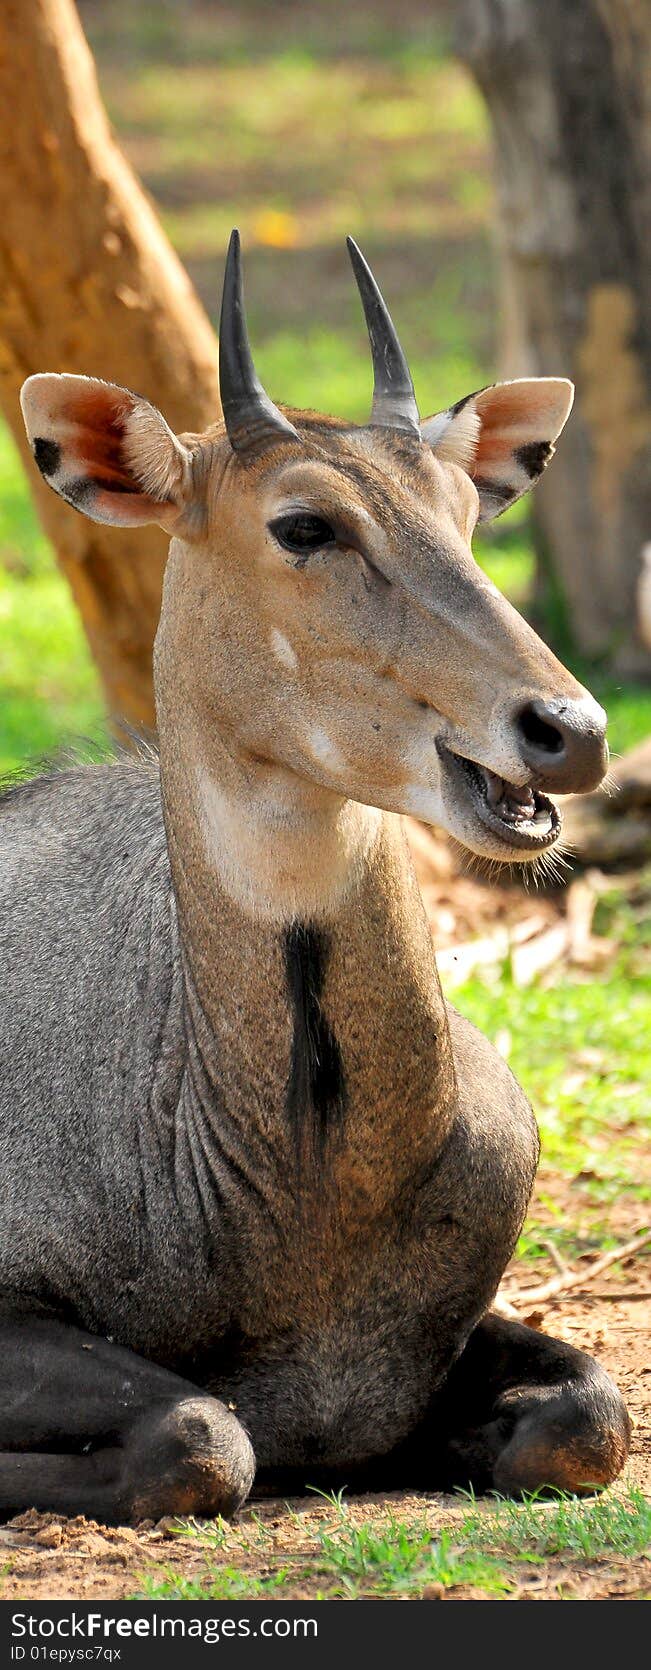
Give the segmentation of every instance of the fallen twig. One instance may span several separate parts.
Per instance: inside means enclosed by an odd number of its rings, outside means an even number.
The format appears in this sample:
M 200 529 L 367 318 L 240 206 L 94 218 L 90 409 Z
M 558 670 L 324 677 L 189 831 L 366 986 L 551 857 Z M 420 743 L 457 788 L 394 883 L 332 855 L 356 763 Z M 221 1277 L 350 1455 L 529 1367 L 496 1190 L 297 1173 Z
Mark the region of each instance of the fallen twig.
M 511 967 L 514 984 L 518 987 L 527 987 L 541 974 L 545 973 L 566 954 L 569 946 L 568 928 L 566 922 L 559 922 L 523 944 L 513 947 L 511 957 Z
M 509 952 L 509 939 L 508 930 L 500 925 L 491 935 L 456 944 L 437 952 L 437 963 L 440 975 L 445 979 L 448 987 L 463 984 L 477 968 L 495 965 L 504 960 Z
M 633 1303 L 632 1302 L 651 1301 L 651 1290 L 617 1291 L 593 1290 L 585 1292 L 581 1289 L 575 1289 L 571 1296 L 574 1299 L 603 1302 L 602 1301 Z M 563 1303 L 566 1296 L 561 1294 L 553 1298 L 550 1302 L 557 1303 Z
M 492 1312 L 508 1320 L 513 1320 L 517 1319 L 519 1314 L 515 1305 L 500 1291 L 498 1291 L 490 1308 Z
M 512 1314 L 512 1309 L 528 1308 L 532 1305 L 545 1302 L 572 1289 L 579 1289 L 590 1283 L 607 1268 L 625 1258 L 633 1256 L 651 1241 L 651 1227 L 630 1241 L 601 1255 L 588 1270 L 573 1270 L 569 1268 L 536 1287 L 498 1292 L 500 1314 L 507 1315 Z M 508 1310 L 501 1307 L 508 1306 Z
M 546 1240 L 541 1242 L 557 1271 L 563 1276 L 567 1274 L 569 1267 L 566 1260 L 562 1258 L 558 1249 L 552 1241 Z

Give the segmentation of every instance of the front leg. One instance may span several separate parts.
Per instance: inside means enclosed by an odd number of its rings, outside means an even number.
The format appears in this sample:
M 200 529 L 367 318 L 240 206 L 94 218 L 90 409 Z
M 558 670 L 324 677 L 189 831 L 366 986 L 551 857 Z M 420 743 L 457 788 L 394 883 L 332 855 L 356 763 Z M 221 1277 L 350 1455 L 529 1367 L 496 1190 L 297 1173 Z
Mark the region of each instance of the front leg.
M 256 1466 L 252 1448 L 242 1425 L 224 1404 L 172 1373 L 107 1340 L 55 1321 L 32 1318 L 0 1325 L 0 1518 L 5 1519 L 30 1507 L 70 1515 L 83 1514 L 107 1523 L 131 1522 L 170 1514 L 231 1515 L 248 1495 Z
M 607 1373 L 589 1355 L 520 1324 L 489 1314 L 476 1326 L 423 1423 L 392 1462 L 404 1482 L 435 1489 L 472 1488 L 478 1493 L 493 1491 L 508 1496 L 554 1488 L 582 1494 L 611 1483 L 621 1471 L 629 1452 L 631 1425 L 623 1399 Z

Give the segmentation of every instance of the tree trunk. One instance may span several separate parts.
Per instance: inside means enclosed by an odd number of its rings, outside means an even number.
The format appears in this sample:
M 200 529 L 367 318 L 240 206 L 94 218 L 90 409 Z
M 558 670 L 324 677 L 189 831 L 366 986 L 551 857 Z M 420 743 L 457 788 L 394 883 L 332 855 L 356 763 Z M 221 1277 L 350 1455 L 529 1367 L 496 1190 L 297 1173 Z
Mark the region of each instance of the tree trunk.
M 504 273 L 504 351 L 506 375 L 567 373 L 577 381 L 576 409 L 549 474 L 537 490 L 535 512 L 541 550 L 565 594 L 576 642 L 588 654 L 606 654 L 623 673 L 651 672 L 651 659 L 639 632 L 635 598 L 643 548 L 651 536 L 651 10 L 647 0 L 458 0 L 458 51 L 471 69 L 487 101 L 494 131 Z
M 128 386 L 156 401 L 176 430 L 203 428 L 220 414 L 216 346 L 212 329 L 149 203 L 112 138 L 97 87 L 93 63 L 71 0 L 4 0 L 0 12 L 0 106 L 3 112 L 0 137 L 0 401 L 24 457 L 28 457 L 18 400 L 21 381 L 33 371 L 60 370 L 98 375 Z M 166 539 L 158 530 L 117 530 L 92 524 L 67 507 L 42 484 L 31 461 L 27 466 L 39 513 L 73 591 L 105 687 L 110 712 L 138 723 L 152 723 L 151 648 L 157 622 Z

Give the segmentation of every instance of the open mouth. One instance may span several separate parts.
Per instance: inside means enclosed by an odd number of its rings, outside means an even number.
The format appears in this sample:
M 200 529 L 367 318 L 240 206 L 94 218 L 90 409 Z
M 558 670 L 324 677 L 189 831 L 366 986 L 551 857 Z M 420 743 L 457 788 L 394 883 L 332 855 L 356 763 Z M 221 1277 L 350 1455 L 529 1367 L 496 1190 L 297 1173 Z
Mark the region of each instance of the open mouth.
M 517 787 L 474 761 L 453 752 L 439 743 L 439 752 L 454 774 L 476 816 L 484 826 L 504 843 L 520 850 L 542 850 L 552 845 L 560 834 L 562 821 L 558 807 L 543 793 L 534 787 Z

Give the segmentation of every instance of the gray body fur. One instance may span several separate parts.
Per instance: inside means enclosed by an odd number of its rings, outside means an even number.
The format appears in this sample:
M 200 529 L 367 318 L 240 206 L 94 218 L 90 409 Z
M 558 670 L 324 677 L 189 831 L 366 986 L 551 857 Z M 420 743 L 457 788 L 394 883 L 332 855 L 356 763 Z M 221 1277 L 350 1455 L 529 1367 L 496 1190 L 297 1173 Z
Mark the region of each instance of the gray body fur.
M 268 1270 L 309 1284 L 304 1238 L 290 1215 L 287 1236 L 264 1212 L 241 1146 L 235 1145 L 229 1109 L 190 1021 L 156 764 L 122 762 L 35 780 L 8 793 L 0 806 L 0 926 L 5 972 L 1 1035 L 0 1111 L 4 1180 L 0 1210 L 1 1302 L 6 1315 L 47 1314 L 113 1339 L 234 1401 L 261 1464 L 343 1463 L 389 1452 L 421 1419 L 431 1395 L 492 1296 L 521 1224 L 535 1168 L 538 1144 L 528 1104 L 501 1060 L 481 1036 L 450 1011 L 457 1073 L 457 1112 L 441 1153 L 370 1237 L 380 1251 L 378 1262 L 365 1246 L 335 1251 L 328 1299 L 317 1326 L 299 1316 L 264 1339 L 251 1321 L 251 1289 L 263 1294 Z

